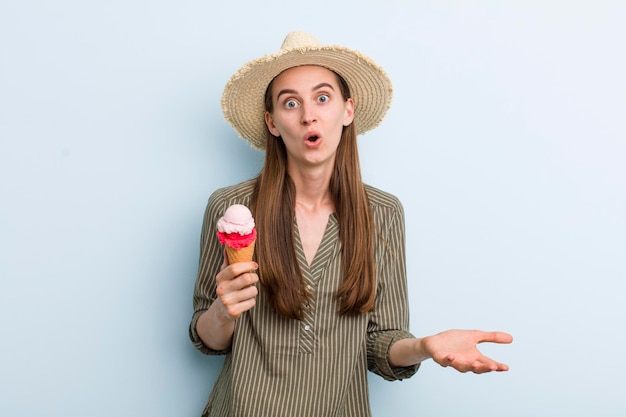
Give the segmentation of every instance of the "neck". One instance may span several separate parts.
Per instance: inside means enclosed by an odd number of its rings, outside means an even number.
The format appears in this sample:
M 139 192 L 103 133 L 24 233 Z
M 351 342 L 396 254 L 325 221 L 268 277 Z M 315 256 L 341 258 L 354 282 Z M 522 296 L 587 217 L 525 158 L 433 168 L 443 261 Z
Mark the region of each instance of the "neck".
M 307 169 L 289 170 L 289 174 L 294 184 L 296 192 L 296 205 L 313 211 L 324 206 L 332 205 L 332 201 L 329 188 L 332 170 L 326 169 L 315 168 L 313 169 Z

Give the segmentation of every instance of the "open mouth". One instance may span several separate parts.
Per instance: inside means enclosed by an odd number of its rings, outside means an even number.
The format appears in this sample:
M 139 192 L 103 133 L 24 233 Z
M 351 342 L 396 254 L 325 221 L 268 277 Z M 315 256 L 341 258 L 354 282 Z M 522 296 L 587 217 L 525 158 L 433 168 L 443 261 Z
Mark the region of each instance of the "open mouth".
M 320 137 L 319 135 L 315 133 L 312 133 L 306 137 L 306 141 L 310 143 L 313 143 L 317 141 Z

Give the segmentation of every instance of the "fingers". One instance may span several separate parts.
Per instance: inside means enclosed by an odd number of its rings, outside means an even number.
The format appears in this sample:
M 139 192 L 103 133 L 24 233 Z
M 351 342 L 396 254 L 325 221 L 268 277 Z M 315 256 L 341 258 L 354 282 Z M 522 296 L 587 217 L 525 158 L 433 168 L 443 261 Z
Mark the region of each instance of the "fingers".
M 464 362 L 460 360 L 456 360 L 452 355 L 448 355 L 440 365 L 445 367 L 449 366 L 463 373 L 471 372 L 477 374 L 481 374 L 491 372 L 501 372 L 508 371 L 509 367 L 505 364 L 500 363 L 484 356 L 476 359 L 470 362 Z
M 236 320 L 242 314 L 255 306 L 256 302 L 255 298 L 258 293 L 256 286 L 249 286 L 242 290 L 235 292 L 231 292 L 219 298 L 222 304 L 223 311 L 229 320 Z
M 482 356 L 481 361 L 472 368 L 472 372 L 479 373 L 490 372 L 492 371 L 501 372 L 509 370 L 509 366 L 503 363 L 497 362 L 487 357 Z M 486 342 L 502 344 L 509 344 L 513 342 L 513 336 L 507 333 L 498 331 L 492 332 L 483 332 L 483 336 L 480 339 L 479 343 Z
M 462 373 L 471 372 L 478 374 L 490 372 L 499 372 L 508 371 L 509 369 L 508 365 L 494 361 L 494 360 L 481 354 L 477 349 L 473 349 L 470 351 L 461 351 L 453 353 L 447 352 L 440 352 L 433 356 L 433 360 L 441 366 L 444 367 L 450 367 Z
M 499 363 L 483 356 L 482 360 L 476 361 L 467 369 L 467 372 L 472 372 L 478 374 L 490 372 L 501 372 L 506 371 L 509 369 L 507 365 Z
M 256 271 L 258 268 L 258 264 L 255 262 L 241 262 L 228 265 L 224 262 L 223 267 L 216 277 L 218 283 L 232 280 L 238 276 L 248 272 Z
M 216 277 L 217 284 L 216 293 L 222 305 L 223 314 L 230 320 L 235 320 L 244 312 L 251 309 L 255 304 L 255 298 L 258 294 L 258 290 L 255 285 L 259 279 L 257 274 L 253 272 L 259 267 L 255 262 L 241 262 L 227 266 L 218 273 Z
M 449 330 L 430 337 L 422 338 L 426 342 L 427 348 L 435 362 L 444 367 L 451 367 L 461 372 L 483 373 L 496 371 L 497 372 L 506 371 L 510 368 L 505 364 L 497 362 L 483 355 L 477 348 L 477 344 L 482 342 L 505 343 L 511 343 L 513 339 L 511 335 L 503 332 L 486 332 L 478 330 Z
M 484 342 L 498 343 L 503 344 L 508 344 L 513 342 L 513 336 L 509 334 L 504 332 L 495 331 L 493 332 L 482 332 L 483 334 L 480 339 L 479 343 Z
M 256 269 L 250 268 L 257 265 L 251 261 L 250 263 L 238 263 L 229 266 L 216 275 L 217 284 L 217 288 L 216 290 L 218 297 L 223 298 L 229 294 L 238 292 L 242 290 L 247 293 L 251 291 L 245 291 L 256 284 L 259 279 L 257 274 L 249 271 Z M 249 264 L 249 268 L 245 268 L 245 264 Z

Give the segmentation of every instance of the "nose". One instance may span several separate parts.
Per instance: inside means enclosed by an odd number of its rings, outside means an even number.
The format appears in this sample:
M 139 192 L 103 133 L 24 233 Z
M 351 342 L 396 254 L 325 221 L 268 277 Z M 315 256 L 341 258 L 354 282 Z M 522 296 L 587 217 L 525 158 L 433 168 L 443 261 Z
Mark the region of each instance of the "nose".
M 302 118 L 301 120 L 302 124 L 306 126 L 311 124 L 317 121 L 316 115 L 314 114 L 313 110 L 310 105 L 303 105 L 302 108 Z

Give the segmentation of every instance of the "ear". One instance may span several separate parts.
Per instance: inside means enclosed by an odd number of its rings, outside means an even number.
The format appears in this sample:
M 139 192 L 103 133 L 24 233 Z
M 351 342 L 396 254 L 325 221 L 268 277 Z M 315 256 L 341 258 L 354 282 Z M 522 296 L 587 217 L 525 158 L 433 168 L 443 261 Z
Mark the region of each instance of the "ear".
M 350 125 L 353 121 L 354 117 L 354 101 L 352 98 L 348 98 L 345 102 L 345 113 L 344 118 L 343 125 L 346 126 Z
M 276 137 L 280 137 L 280 134 L 273 121 L 273 117 L 272 116 L 269 112 L 265 112 L 265 122 L 271 134 Z

